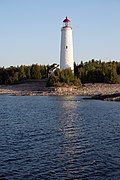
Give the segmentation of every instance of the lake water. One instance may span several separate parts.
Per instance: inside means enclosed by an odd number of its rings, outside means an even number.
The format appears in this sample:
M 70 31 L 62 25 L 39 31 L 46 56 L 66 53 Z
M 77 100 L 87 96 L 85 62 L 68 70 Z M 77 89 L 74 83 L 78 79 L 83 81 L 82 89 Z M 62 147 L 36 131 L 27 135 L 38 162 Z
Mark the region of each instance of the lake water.
M 85 100 L 81 97 L 77 96 L 57 97 L 52 96 L 48 97 L 37 97 L 23 96 L 21 97 L 5 95 L 1 95 L 0 98 L 0 180 L 35 180 L 49 180 L 53 179 L 58 180 L 71 179 L 78 180 L 76 179 L 85 180 L 99 180 L 106 179 L 114 180 L 120 179 L 120 102 L 108 102 L 93 100 Z

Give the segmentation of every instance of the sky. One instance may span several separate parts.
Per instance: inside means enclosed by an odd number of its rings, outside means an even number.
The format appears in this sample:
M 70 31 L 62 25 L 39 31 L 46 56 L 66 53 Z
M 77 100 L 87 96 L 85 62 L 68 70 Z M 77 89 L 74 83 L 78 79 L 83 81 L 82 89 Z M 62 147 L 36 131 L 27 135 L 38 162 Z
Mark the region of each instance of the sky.
M 53 0 L 0 0 L 0 67 L 5 66 L 5 67 L 21 65 L 29 65 L 38 63 L 44 65 L 50 64 L 57 63 L 59 64 L 60 58 L 60 51 L 61 29 L 63 25 L 63 21 L 67 15 L 71 21 L 71 25 L 73 29 L 73 41 L 74 57 L 74 61 L 78 64 L 82 61 L 87 61 L 93 59 L 107 61 L 111 60 L 120 61 L 120 0 Z

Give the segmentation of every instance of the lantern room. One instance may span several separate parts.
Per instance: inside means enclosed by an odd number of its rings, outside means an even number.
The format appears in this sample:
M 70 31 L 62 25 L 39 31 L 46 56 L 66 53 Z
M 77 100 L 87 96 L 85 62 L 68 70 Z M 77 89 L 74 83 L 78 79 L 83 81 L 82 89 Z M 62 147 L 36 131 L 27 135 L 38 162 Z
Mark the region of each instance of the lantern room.
M 69 20 L 67 16 L 66 17 L 63 21 L 63 27 L 64 27 L 71 26 L 69 25 L 71 21 L 70 22 L 70 18 Z

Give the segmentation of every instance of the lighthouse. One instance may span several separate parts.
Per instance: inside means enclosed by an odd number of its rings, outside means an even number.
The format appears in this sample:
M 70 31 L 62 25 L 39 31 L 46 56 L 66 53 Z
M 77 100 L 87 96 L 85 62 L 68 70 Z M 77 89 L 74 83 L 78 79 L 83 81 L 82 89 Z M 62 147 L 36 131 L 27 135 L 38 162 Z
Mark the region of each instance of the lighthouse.
M 60 58 L 60 70 L 66 69 L 69 68 L 73 71 L 74 70 L 73 61 L 73 47 L 72 32 L 72 27 L 70 25 L 70 21 L 71 23 L 70 18 L 69 20 L 67 16 L 63 21 L 63 27 L 61 29 L 61 43 Z

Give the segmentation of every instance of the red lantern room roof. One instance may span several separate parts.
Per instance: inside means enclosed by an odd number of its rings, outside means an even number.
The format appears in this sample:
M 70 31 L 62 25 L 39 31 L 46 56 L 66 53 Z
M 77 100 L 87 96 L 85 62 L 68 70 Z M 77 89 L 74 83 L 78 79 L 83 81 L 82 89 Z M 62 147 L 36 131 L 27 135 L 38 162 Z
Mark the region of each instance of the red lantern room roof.
M 67 23 L 70 22 L 72 22 L 68 19 L 67 15 L 66 18 L 62 21 L 66 23 L 67 21 Z

